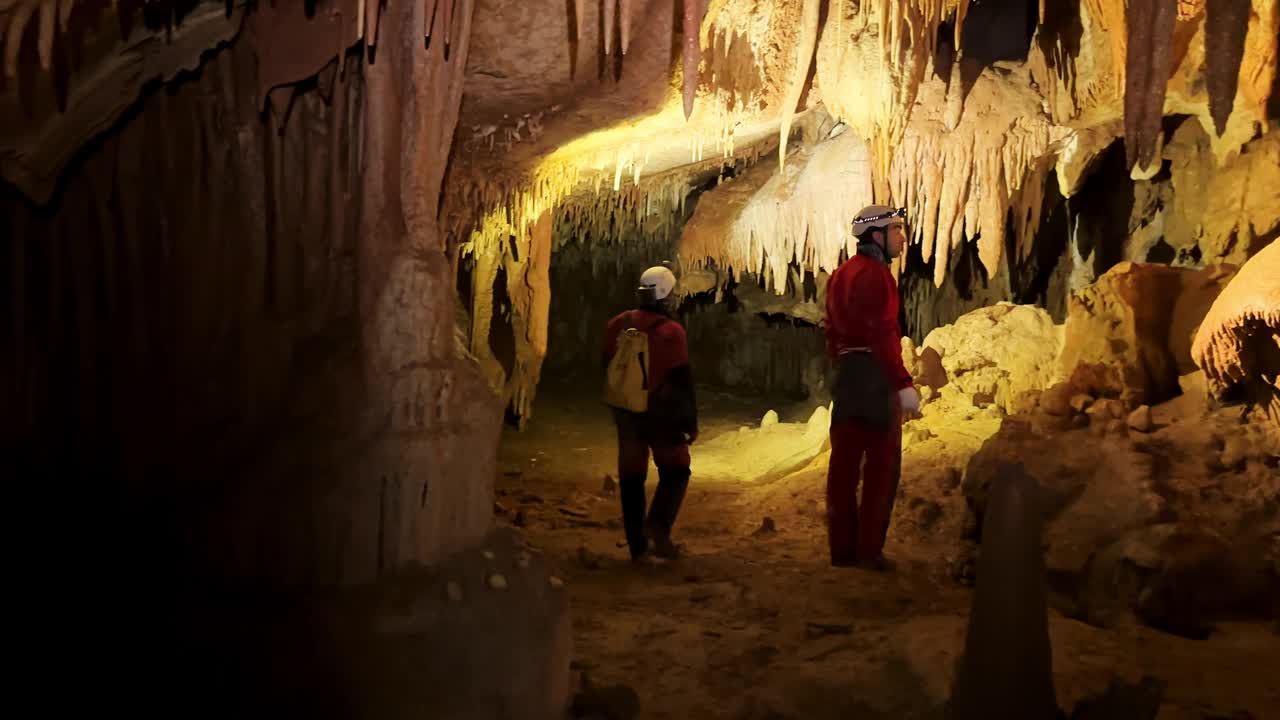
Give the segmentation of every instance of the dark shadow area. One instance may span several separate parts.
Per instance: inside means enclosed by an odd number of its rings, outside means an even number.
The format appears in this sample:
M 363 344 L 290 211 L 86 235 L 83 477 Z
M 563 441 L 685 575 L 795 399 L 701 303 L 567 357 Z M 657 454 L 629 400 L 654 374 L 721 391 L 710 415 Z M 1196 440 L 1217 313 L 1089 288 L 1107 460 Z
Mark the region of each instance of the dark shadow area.
M 999 61 L 1022 61 L 1026 59 L 1039 17 L 1039 0 L 988 0 L 971 4 L 966 15 L 960 44 L 967 58 L 984 67 Z
M 1091 261 L 1094 274 L 1101 275 L 1123 259 L 1124 246 L 1129 234 L 1129 221 L 1135 201 L 1134 184 L 1130 178 L 1122 141 L 1115 141 L 1103 154 L 1092 173 L 1078 192 L 1066 201 L 1069 220 L 1076 224 L 1077 251 L 1081 257 Z
M 1068 218 L 1066 198 L 1060 194 L 1056 173 L 1049 173 L 1043 191 L 1040 226 L 1035 229 L 1035 236 L 1030 253 L 1019 260 L 1014 220 L 1011 209 L 1006 231 L 1006 257 L 1010 270 L 1012 301 L 1018 304 L 1034 304 L 1047 308 L 1053 307 L 1058 298 L 1049 298 L 1051 279 L 1068 250 L 1070 238 L 1070 226 Z

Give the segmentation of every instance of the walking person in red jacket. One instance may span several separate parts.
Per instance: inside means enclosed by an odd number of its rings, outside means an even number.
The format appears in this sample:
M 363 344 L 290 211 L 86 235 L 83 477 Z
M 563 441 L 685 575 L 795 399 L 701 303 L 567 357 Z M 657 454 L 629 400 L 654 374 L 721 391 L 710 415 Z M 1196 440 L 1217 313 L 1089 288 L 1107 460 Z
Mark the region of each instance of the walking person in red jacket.
M 677 280 L 669 268 L 655 265 L 641 275 L 638 291 L 638 307 L 614 317 L 607 325 L 604 359 L 609 375 L 606 387 L 606 399 L 612 407 L 617 430 L 619 492 L 622 508 L 624 531 L 633 561 L 642 563 L 672 559 L 680 553 L 670 536 L 687 490 L 690 474 L 690 446 L 698 437 L 697 409 L 686 334 L 682 325 L 671 316 L 668 306 Z M 660 478 L 650 506 L 646 512 L 645 485 L 651 451 Z
M 899 481 L 901 462 L 901 427 L 904 416 L 918 415 L 920 399 L 902 362 L 898 287 L 887 263 L 901 254 L 906 242 L 904 211 L 881 206 L 865 207 L 854 221 L 853 234 L 858 238 L 857 253 L 834 272 L 827 285 L 825 327 L 828 351 L 838 370 L 832 391 L 834 404 L 830 435 L 832 451 L 827 484 L 828 533 L 832 565 L 884 570 L 892 566 L 882 555 Z M 861 504 L 858 497 L 859 484 L 862 488 Z

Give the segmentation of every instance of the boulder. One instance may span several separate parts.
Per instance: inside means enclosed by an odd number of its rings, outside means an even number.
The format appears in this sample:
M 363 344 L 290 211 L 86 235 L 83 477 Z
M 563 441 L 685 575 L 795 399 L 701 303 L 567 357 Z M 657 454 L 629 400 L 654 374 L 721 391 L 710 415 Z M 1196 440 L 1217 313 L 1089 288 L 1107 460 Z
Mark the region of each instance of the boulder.
M 1225 264 L 1205 267 L 1202 271 L 1184 273 L 1181 292 L 1173 308 L 1169 332 L 1169 348 L 1180 376 L 1197 370 L 1191 354 L 1192 345 L 1197 332 L 1213 303 L 1236 275 L 1239 268 L 1233 265 Z
M 1232 265 L 1219 265 L 1200 269 L 1122 262 L 1070 298 L 1058 371 L 1062 377 L 1070 379 L 1076 392 L 1085 392 L 1097 397 L 1120 398 L 1130 410 L 1140 404 L 1153 405 L 1178 395 L 1180 376 L 1194 370 L 1190 343 L 1207 312 L 1236 272 Z
M 1097 444 L 1087 454 L 1075 450 L 1078 441 L 1060 433 L 1038 434 L 1032 419 L 1009 418 L 971 459 L 962 482 L 963 494 L 974 517 L 970 525 L 973 533 L 980 532 L 986 510 L 988 487 L 1005 463 L 1022 463 L 1040 486 L 1041 510 L 1046 522 L 1044 537 L 1047 569 L 1058 576 L 1076 583 L 1083 575 L 1092 556 L 1129 532 L 1165 520 L 1170 513 L 1166 500 L 1157 492 L 1154 482 L 1155 461 L 1153 457 L 1120 443 Z M 1098 425 L 1104 431 L 1117 420 L 1109 420 Z
M 1132 610 L 1148 625 L 1183 637 L 1204 638 L 1212 631 L 1212 620 L 1221 613 L 1238 607 L 1248 590 L 1227 544 L 1220 539 L 1203 531 L 1167 523 L 1134 530 L 1099 554 L 1090 565 L 1087 582 L 1081 597 L 1091 622 L 1104 623 L 1115 614 Z
M 994 404 L 1011 413 L 1026 407 L 1025 395 L 1032 391 L 1042 391 L 1054 382 L 1055 360 L 1061 346 L 1062 330 L 1043 309 L 1034 306 L 1016 305 L 1004 302 L 964 314 L 954 324 L 937 328 L 926 337 L 917 358 L 921 382 L 936 388 L 948 385 L 961 395 L 976 398 L 981 405 Z
M 1050 521 L 1045 530 L 1046 564 L 1051 572 L 1074 574 L 1083 572 L 1091 556 L 1097 551 L 1113 543 L 1129 531 L 1150 525 L 1165 517 L 1168 512 L 1166 502 L 1155 490 L 1152 483 L 1154 464 L 1152 456 L 1137 452 L 1124 450 L 1108 450 L 1094 458 L 1095 470 L 1088 475 L 1078 496 L 1071 501 Z
M 1042 393 L 1040 399 L 1040 408 L 1049 415 L 1061 417 L 1068 417 L 1074 412 L 1071 403 L 1072 396 L 1070 383 L 1061 382 L 1054 385 Z
M 1128 415 L 1127 422 L 1128 427 L 1137 431 L 1145 433 L 1150 432 L 1153 428 L 1153 423 L 1151 409 L 1149 405 L 1142 405 Z
M 361 717 L 409 717 L 405 709 L 414 708 L 413 716 L 482 720 L 499 717 L 544 720 L 563 717 L 570 703 L 572 642 L 568 590 L 543 556 L 528 550 L 514 530 L 495 530 L 483 544 L 452 556 L 417 577 L 377 591 L 370 627 L 351 632 L 338 652 L 346 661 L 341 670 L 353 688 L 350 712 Z M 350 610 L 343 610 L 344 618 L 360 617 Z

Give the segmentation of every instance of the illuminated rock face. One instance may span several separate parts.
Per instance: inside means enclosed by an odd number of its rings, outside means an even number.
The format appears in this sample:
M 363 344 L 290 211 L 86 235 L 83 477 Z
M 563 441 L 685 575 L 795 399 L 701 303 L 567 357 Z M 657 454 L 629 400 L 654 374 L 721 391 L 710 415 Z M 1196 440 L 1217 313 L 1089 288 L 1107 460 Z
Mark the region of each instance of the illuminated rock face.
M 1247 400 L 1267 406 L 1273 419 L 1280 424 L 1280 243 L 1273 243 L 1244 265 L 1213 304 L 1197 332 L 1191 351 L 1196 364 L 1205 370 L 1212 392 L 1223 396 L 1239 389 Z
M 1179 394 L 1178 377 L 1189 370 L 1188 338 L 1233 271 L 1228 265 L 1200 270 L 1123 262 L 1104 274 L 1097 282 L 1072 295 L 1065 328 L 1064 350 L 1059 359 L 1059 375 L 1071 382 L 1074 390 L 1098 397 L 1118 398 L 1132 410 L 1142 404 L 1156 404 Z
M 950 393 L 959 393 L 970 398 L 975 406 L 998 405 L 1011 413 L 1024 409 L 1031 400 L 1055 381 L 1055 362 L 1062 345 L 1062 327 L 1055 325 L 1046 312 L 1036 307 L 999 304 L 965 314 L 956 323 L 933 330 L 925 339 L 922 349 L 936 352 L 945 371 L 945 385 Z
M 0 98 L 0 169 L 30 195 L 43 200 L 74 151 L 132 103 L 144 82 L 198 62 L 199 51 L 240 32 L 259 39 L 257 103 L 284 121 L 295 85 L 319 72 L 353 45 L 372 53 L 406 32 L 467 63 L 458 131 L 454 139 L 441 208 L 445 250 L 486 289 L 502 267 L 510 286 L 517 359 L 508 370 L 473 339 L 487 333 L 493 299 L 487 289 L 471 298 L 472 346 L 490 382 L 519 416 L 528 415 L 544 351 L 548 303 L 543 281 L 547 223 L 585 235 L 604 224 L 644 222 L 656 209 L 682 205 L 698 180 L 728 164 L 787 154 L 793 127 L 804 137 L 781 175 L 752 179 L 773 200 L 749 207 L 732 230 L 688 239 L 682 252 L 690 266 L 712 262 L 778 279 L 789 265 L 829 271 L 846 240 L 839 233 L 866 197 L 909 208 L 915 242 L 940 287 L 967 243 L 993 283 L 1034 254 L 1048 175 L 1070 199 L 1113 141 L 1122 137 L 1125 170 L 1135 178 L 1163 182 L 1162 164 L 1168 164 L 1173 197 L 1151 195 L 1124 258 L 1140 262 L 1155 247 L 1213 262 L 1243 263 L 1280 225 L 1276 194 L 1275 84 L 1280 4 L 1273 0 L 1227 3 L 1095 0 L 1054 0 L 1034 14 L 1021 4 L 910 0 L 876 3 L 830 2 L 823 13 L 808 0 L 698 0 L 677 6 L 668 0 L 486 0 L 373 3 L 360 0 L 327 0 L 309 20 L 298 0 L 251 13 L 245 29 L 216 2 L 202 3 L 164 37 L 135 30 L 124 43 L 84 2 L 4 0 L 0 13 L 7 83 Z M 88 50 L 69 75 L 60 71 L 60 47 L 79 44 Z M 1190 118 L 1170 135 L 1164 124 L 1172 115 Z M 846 134 L 827 141 L 834 122 Z

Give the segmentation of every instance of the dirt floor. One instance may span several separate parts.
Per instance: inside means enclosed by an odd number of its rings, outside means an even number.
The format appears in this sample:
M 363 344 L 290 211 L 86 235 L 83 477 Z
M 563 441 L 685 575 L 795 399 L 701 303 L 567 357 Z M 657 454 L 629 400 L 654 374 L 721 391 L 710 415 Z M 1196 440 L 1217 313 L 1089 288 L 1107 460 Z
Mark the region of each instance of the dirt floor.
M 676 532 L 686 555 L 670 565 L 643 569 L 630 563 L 622 543 L 618 498 L 606 476 L 615 475 L 612 421 L 593 393 L 549 382 L 541 390 L 535 416 L 523 432 L 508 431 L 500 454 L 497 521 L 520 527 L 531 545 L 546 552 L 568 584 L 572 606 L 575 683 L 613 690 L 587 694 L 606 707 L 595 716 L 662 718 L 939 718 L 962 645 L 971 591 L 953 579 L 963 514 L 959 475 L 968 457 L 1001 426 L 1000 412 L 963 407 L 928 429 L 907 427 L 903 482 L 886 551 L 899 565 L 889 574 L 830 567 L 827 560 L 822 498 L 826 454 L 811 446 L 783 476 L 762 476 L 752 460 L 777 432 L 777 444 L 812 445 L 804 424 L 815 408 L 776 400 L 744 398 L 702 390 L 703 438 L 693 453 L 739 455 L 744 474 L 758 477 L 753 483 L 735 481 L 728 472 L 695 472 Z M 1280 643 L 1275 627 L 1259 622 L 1220 623 L 1206 640 L 1189 640 L 1132 622 L 1096 627 L 1050 612 L 1057 701 L 1070 714 L 1117 681 L 1135 683 L 1148 676 L 1164 686 L 1158 718 L 1280 718 L 1280 685 L 1275 682 Z M 782 424 L 767 431 L 755 429 L 768 409 L 778 409 Z M 1116 713 L 1092 717 L 1143 717 Z M 657 482 L 651 470 L 648 492 Z

